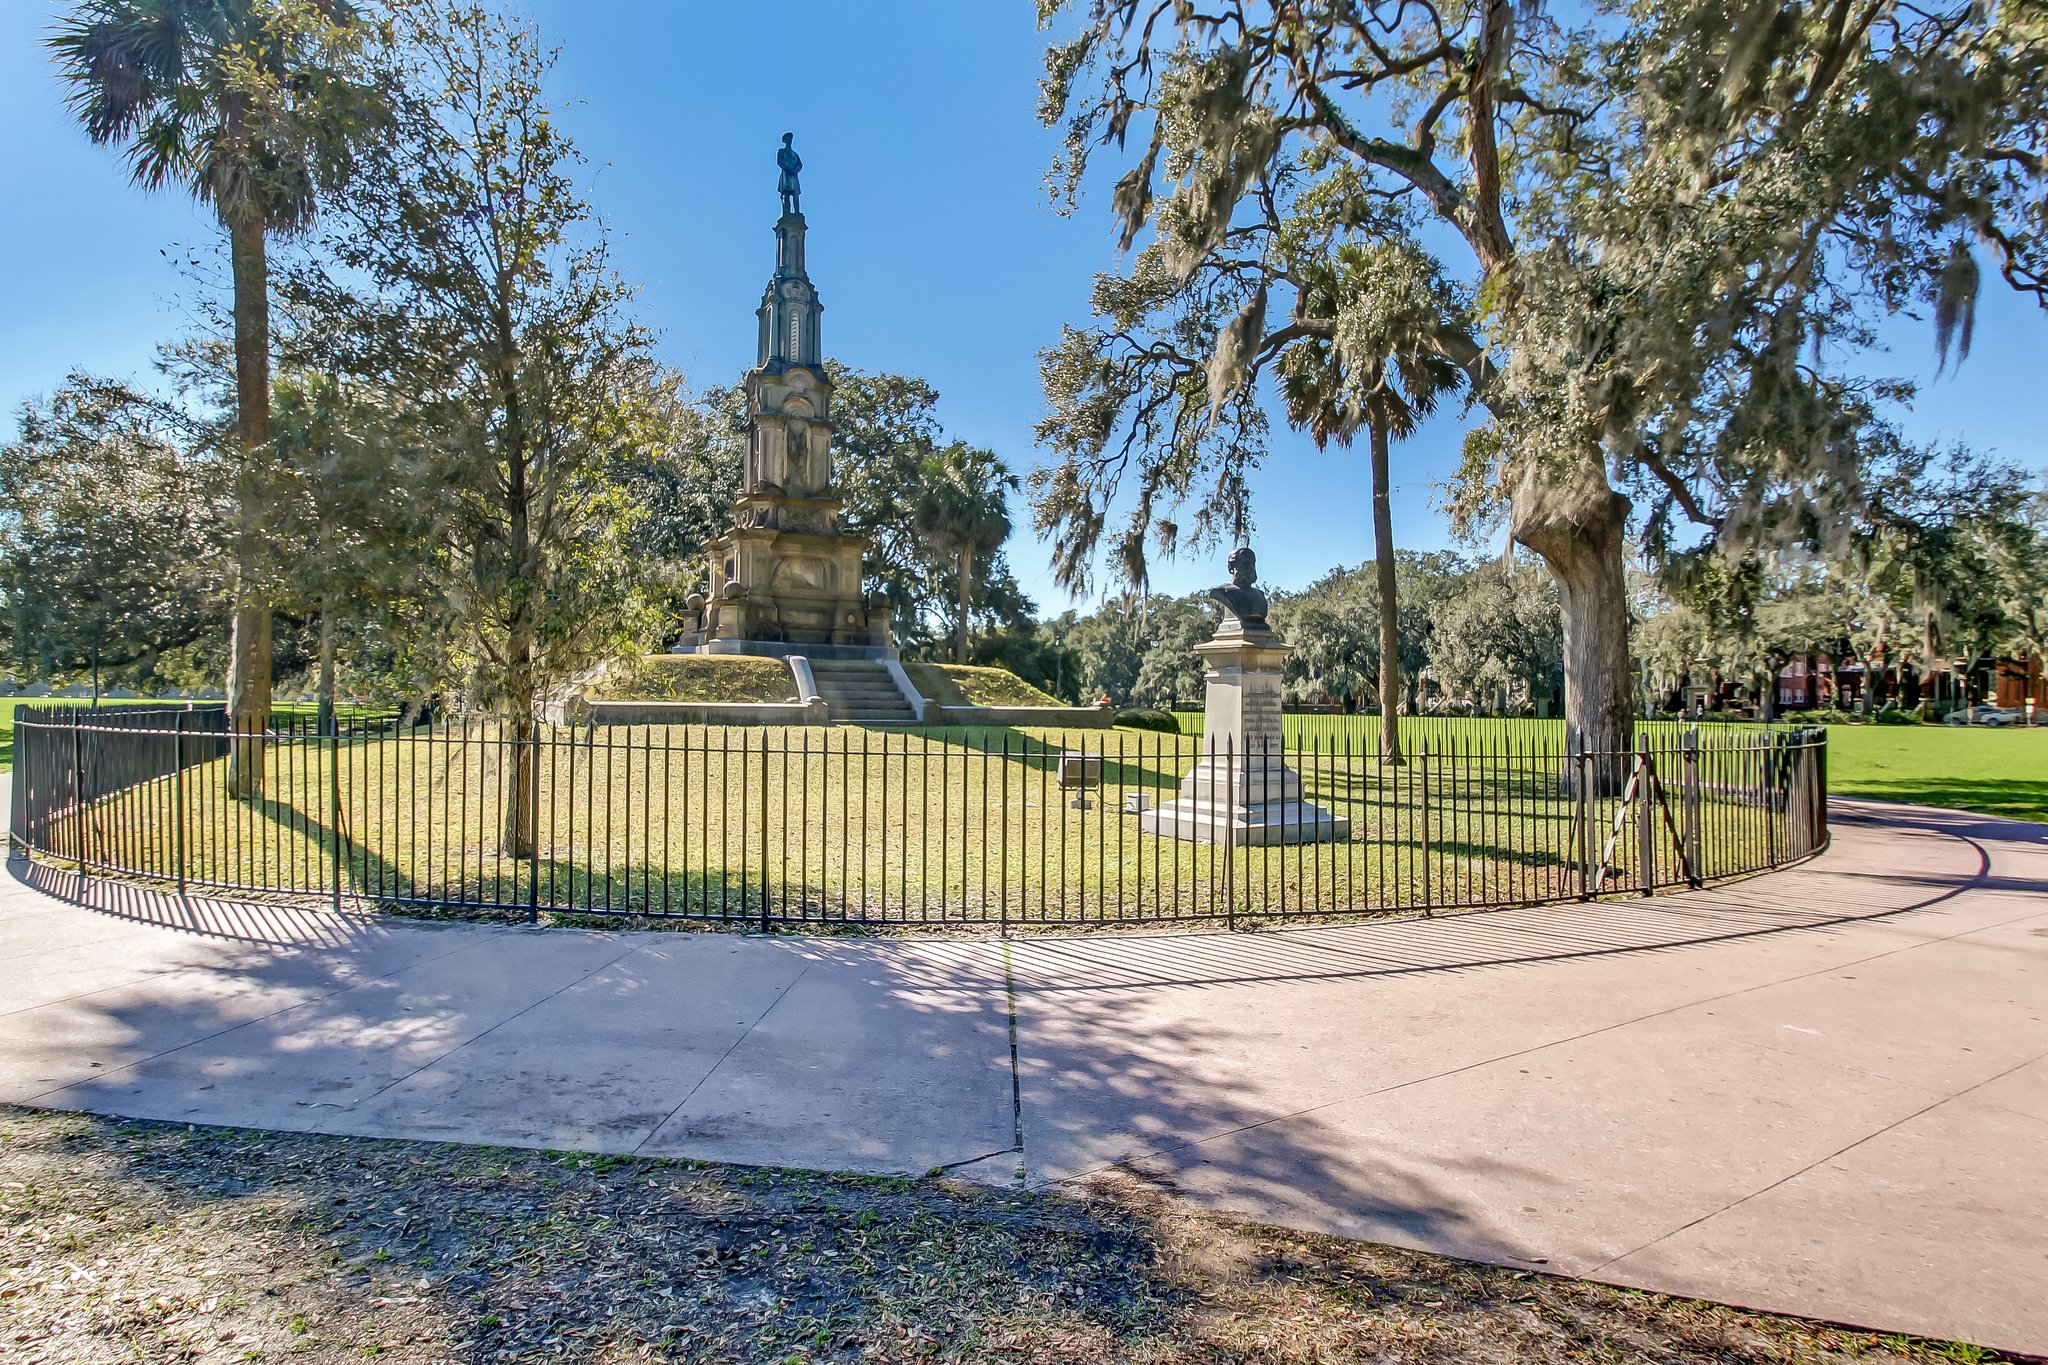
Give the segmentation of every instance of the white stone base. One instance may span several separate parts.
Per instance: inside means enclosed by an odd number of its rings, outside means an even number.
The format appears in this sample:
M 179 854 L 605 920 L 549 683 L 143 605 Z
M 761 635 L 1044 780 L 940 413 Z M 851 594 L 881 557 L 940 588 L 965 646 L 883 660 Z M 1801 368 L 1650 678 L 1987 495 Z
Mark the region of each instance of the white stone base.
M 1266 803 L 1254 806 L 1217 806 L 1191 799 L 1178 799 L 1140 816 L 1141 830 L 1152 835 L 1206 843 L 1228 843 L 1241 846 L 1289 845 L 1342 840 L 1349 838 L 1350 821 L 1304 801 Z
M 1159 836 L 1210 843 L 1263 846 L 1332 841 L 1349 838 L 1350 821 L 1303 800 L 1298 775 L 1275 756 L 1251 760 L 1204 757 L 1189 774 L 1176 798 L 1140 816 L 1141 831 Z
M 1299 776 L 1283 761 L 1282 668 L 1290 649 L 1261 622 L 1248 632 L 1241 624 L 1194 648 L 1205 661 L 1206 695 L 1203 754 L 1182 784 L 1177 798 L 1139 816 L 1144 833 L 1191 841 L 1261 846 L 1334 841 L 1349 838 L 1350 821 L 1303 800 Z

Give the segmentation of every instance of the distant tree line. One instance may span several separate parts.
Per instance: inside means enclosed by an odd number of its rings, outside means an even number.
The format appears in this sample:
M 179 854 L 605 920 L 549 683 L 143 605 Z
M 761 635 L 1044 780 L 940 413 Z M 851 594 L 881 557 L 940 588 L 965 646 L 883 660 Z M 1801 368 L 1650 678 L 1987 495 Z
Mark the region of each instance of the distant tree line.
M 1520 559 L 1470 558 L 1449 552 L 1396 552 L 1397 713 L 1447 708 L 1508 714 L 1559 711 L 1563 681 L 1562 633 L 1556 589 L 1538 567 Z M 1203 663 L 1193 649 L 1215 631 L 1217 608 L 1202 595 L 1127 594 L 1112 597 L 1090 613 L 1074 612 L 983 634 L 974 644 L 976 661 L 1004 665 L 1069 703 L 1107 697 L 1124 706 L 1200 705 L 1204 695 Z M 1270 621 L 1293 648 L 1284 673 L 1287 701 L 1361 711 L 1381 709 L 1381 618 L 1376 565 L 1334 569 L 1304 589 L 1272 591 Z
M 1791 663 L 1821 656 L 1855 671 L 1854 708 L 1862 712 L 1932 703 L 1936 679 L 1984 658 L 2048 661 L 2048 487 L 2013 465 L 1958 449 L 1941 452 L 1898 446 L 1875 464 L 1869 520 L 1829 555 L 1802 553 L 1749 557 L 1732 564 L 1708 561 L 1674 586 L 1644 582 L 1638 604 L 1637 645 L 1653 707 L 1678 709 L 1687 686 L 1720 682 L 1742 687 L 1766 719 L 1776 713 L 1776 678 Z M 1951 680 L 1941 700 L 1968 700 Z

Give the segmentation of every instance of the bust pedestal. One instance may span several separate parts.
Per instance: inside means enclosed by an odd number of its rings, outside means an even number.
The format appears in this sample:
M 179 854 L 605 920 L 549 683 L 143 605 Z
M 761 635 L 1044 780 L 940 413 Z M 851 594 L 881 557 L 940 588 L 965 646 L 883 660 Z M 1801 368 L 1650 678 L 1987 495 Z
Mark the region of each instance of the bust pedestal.
M 1215 638 L 1195 647 L 1205 660 L 1206 694 L 1202 758 L 1183 781 L 1177 798 L 1141 815 L 1141 828 L 1147 833 L 1193 841 L 1247 845 L 1292 844 L 1338 840 L 1349 837 L 1349 821 L 1302 799 L 1300 777 L 1284 763 L 1282 725 L 1282 666 L 1291 648 L 1262 623 L 1249 628 L 1229 619 Z

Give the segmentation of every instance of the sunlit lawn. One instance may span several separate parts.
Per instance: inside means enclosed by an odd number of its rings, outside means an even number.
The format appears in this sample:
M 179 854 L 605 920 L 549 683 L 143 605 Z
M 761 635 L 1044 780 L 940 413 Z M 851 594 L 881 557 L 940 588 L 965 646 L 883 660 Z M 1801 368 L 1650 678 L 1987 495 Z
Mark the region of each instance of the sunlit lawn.
M 2048 821 L 2048 727 L 2023 728 L 1829 726 L 1830 788 L 1837 794 L 1934 805 L 2034 821 Z
M 1373 912 L 1546 899 L 1576 892 L 1584 853 L 1613 862 L 1618 890 L 1638 865 L 1641 831 L 1603 797 L 1587 812 L 1561 788 L 1554 743 L 1479 733 L 1453 753 L 1451 730 L 1427 759 L 1387 768 L 1364 754 L 1311 749 L 1292 758 L 1309 800 L 1351 821 L 1347 840 L 1291 847 L 1235 849 L 1144 834 L 1127 800 L 1169 800 L 1200 749 L 1194 737 L 1086 730 L 614 727 L 553 732 L 538 761 L 538 851 L 529 859 L 502 852 L 510 751 L 491 727 L 277 744 L 264 802 L 225 801 L 218 759 L 111 799 L 92 813 L 93 859 L 174 876 L 182 805 L 184 873 L 193 882 L 347 894 L 398 904 L 519 905 L 758 921 L 1073 924 L 1132 918 L 1270 917 L 1305 911 Z M 1707 760 L 1700 806 L 1709 877 L 1769 861 L 1782 846 L 1783 820 L 1720 793 L 1759 780 L 1759 762 L 1748 754 Z M 1102 757 L 1102 783 L 1081 806 L 1059 785 L 1059 755 L 1069 749 Z M 1660 817 L 1649 831 L 1654 855 L 1667 879 L 1678 871 L 1677 844 Z

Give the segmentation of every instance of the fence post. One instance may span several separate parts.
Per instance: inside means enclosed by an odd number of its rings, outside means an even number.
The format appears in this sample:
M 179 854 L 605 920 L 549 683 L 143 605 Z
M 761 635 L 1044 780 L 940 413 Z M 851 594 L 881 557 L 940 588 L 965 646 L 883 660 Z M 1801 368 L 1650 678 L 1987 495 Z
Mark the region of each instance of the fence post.
M 77 872 L 82 881 L 87 877 L 87 827 L 85 811 L 82 730 L 74 717 L 71 726 L 72 745 L 71 784 L 73 819 L 77 849 Z
M 1699 736 L 1697 729 L 1691 729 L 1684 737 L 1684 768 L 1682 778 L 1682 800 L 1683 834 L 1689 884 L 1697 889 L 1704 881 L 1701 859 L 1700 818 L 1700 759 Z
M 12 794 L 10 804 L 7 856 L 11 861 L 18 856 L 27 858 L 30 846 L 26 834 L 32 827 L 31 818 L 24 816 L 28 788 L 26 774 L 29 761 L 30 744 L 35 736 L 35 730 L 18 728 L 13 765 L 9 780 Z M 16 830 L 23 831 L 23 837 L 17 838 Z
M 187 816 L 185 738 L 186 718 L 189 713 L 189 707 L 174 713 L 174 763 L 173 782 L 174 804 L 174 857 L 178 892 L 182 896 L 187 888 Z
M 1825 847 L 1830 843 L 1828 805 L 1828 784 L 1827 773 L 1830 739 L 1826 727 L 1815 727 L 1813 731 L 1814 741 L 1812 752 L 1812 795 L 1815 811 L 1813 852 Z
M 329 771 L 328 792 L 328 812 L 332 858 L 331 883 L 331 902 L 337 915 L 341 909 L 344 852 L 342 840 L 341 787 L 339 778 L 340 742 L 340 723 L 338 717 L 330 716 L 327 728 Z
M 541 748 L 540 733 L 542 721 L 531 722 L 531 752 L 529 760 L 530 808 L 532 815 L 532 827 L 529 831 L 529 883 L 527 895 L 528 924 L 533 926 L 538 924 L 539 846 L 539 803 L 540 785 L 539 768 Z
M 1226 907 L 1226 927 L 1234 932 L 1236 926 L 1236 904 L 1234 888 L 1235 849 L 1236 845 L 1235 831 L 1226 818 L 1224 831 L 1223 868 L 1223 891 Z M 1226 740 L 1226 772 L 1231 783 L 1231 803 L 1249 799 L 1249 782 L 1244 765 L 1234 760 L 1235 735 Z
M 772 933 L 770 902 L 768 823 L 769 807 L 769 749 L 767 727 L 762 727 L 759 827 L 761 834 L 760 924 L 762 934 Z M 885 883 L 882 889 L 885 905 L 887 890 Z M 886 849 L 887 831 L 882 835 Z M 886 757 L 883 776 L 886 781 Z
M 1570 760 L 1577 768 L 1577 802 L 1579 898 L 1587 901 L 1592 897 L 1593 879 L 1592 859 L 1595 837 L 1592 825 L 1593 812 L 1592 797 L 1592 758 L 1581 737 L 1574 745 L 1575 751 Z
M 1766 850 L 1765 867 L 1776 867 L 1779 863 L 1779 822 L 1772 817 L 1777 810 L 1784 810 L 1788 834 L 1792 813 L 1789 755 L 1783 731 L 1768 736 L 1761 795 L 1763 803 Z
M 1418 746 L 1416 769 L 1419 785 L 1419 807 L 1422 895 L 1423 912 L 1426 917 L 1433 914 L 1433 892 L 1431 870 L 1432 855 L 1431 848 L 1430 806 L 1431 792 L 1429 776 L 1430 745 L 1426 736 Z
M 1650 741 L 1648 735 L 1638 734 L 1637 739 L 1637 790 L 1636 817 L 1638 828 L 1640 893 L 1645 896 L 1653 895 L 1656 884 L 1656 825 L 1655 818 L 1657 793 L 1653 785 L 1657 780 L 1652 762 Z

